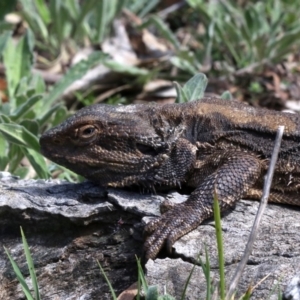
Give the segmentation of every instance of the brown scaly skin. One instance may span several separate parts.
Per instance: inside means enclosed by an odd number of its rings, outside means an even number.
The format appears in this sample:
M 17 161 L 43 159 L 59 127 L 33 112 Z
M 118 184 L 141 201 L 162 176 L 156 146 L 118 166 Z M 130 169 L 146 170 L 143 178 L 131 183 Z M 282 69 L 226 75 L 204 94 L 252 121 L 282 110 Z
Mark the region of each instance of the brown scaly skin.
M 146 258 L 155 258 L 163 246 L 170 248 L 177 239 L 194 229 L 204 220 L 212 215 L 212 207 L 213 191 L 216 190 L 222 211 L 231 207 L 242 197 L 254 199 L 260 199 L 264 177 L 273 148 L 276 132 L 279 125 L 285 125 L 285 130 L 278 162 L 274 176 L 270 201 L 280 203 L 299 205 L 300 177 L 300 117 L 295 114 L 283 113 L 250 107 L 234 101 L 228 101 L 215 98 L 206 98 L 201 100 L 184 104 L 173 104 L 161 106 L 147 105 L 112 106 L 99 104 L 82 109 L 60 125 L 46 132 L 40 139 L 42 153 L 51 160 L 103 186 L 119 187 L 133 185 L 139 185 L 151 188 L 157 185 L 177 186 L 186 185 L 194 189 L 187 201 L 175 206 L 160 217 L 146 225 L 147 238 L 144 246 Z

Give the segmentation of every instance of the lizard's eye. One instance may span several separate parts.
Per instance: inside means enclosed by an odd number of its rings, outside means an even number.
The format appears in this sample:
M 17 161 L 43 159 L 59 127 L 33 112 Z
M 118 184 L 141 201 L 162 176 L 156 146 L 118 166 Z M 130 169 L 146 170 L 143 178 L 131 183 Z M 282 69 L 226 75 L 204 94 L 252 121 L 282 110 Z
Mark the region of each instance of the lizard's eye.
M 92 137 L 96 134 L 96 128 L 94 126 L 90 125 L 88 125 L 81 127 L 78 131 L 78 136 L 79 138 L 88 139 Z

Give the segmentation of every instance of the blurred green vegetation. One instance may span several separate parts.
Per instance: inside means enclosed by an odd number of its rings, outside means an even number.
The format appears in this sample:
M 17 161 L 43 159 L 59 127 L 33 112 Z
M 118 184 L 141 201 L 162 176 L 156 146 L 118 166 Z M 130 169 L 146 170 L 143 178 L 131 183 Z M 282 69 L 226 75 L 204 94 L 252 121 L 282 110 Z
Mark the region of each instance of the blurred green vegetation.
M 198 0 L 176 1 L 138 0 L 87 0 L 83 1 L 75 0 L 21 0 L 17 1 L 0 1 L 0 60 L 3 71 L 2 79 L 6 86 L 1 92 L 0 115 L 0 170 L 5 170 L 22 177 L 33 177 L 48 178 L 50 174 L 71 180 L 78 180 L 77 176 L 66 170 L 45 161 L 39 152 L 38 138 L 47 129 L 58 124 L 68 116 L 69 109 L 102 101 L 112 104 L 129 103 L 148 83 L 158 79 L 185 82 L 199 72 L 206 73 L 209 78 L 224 76 L 232 82 L 245 71 L 253 76 L 247 88 L 247 92 L 257 95 L 264 92 L 264 86 L 254 78 L 266 66 L 280 64 L 293 55 L 296 61 L 300 38 L 300 8 L 296 1 L 278 0 L 254 1 L 210 1 Z M 137 64 L 129 65 L 102 51 L 102 47 L 115 33 L 116 19 L 128 25 L 127 30 L 132 33 L 130 42 L 134 45 L 134 38 L 143 36 L 144 30 L 150 32 L 165 49 L 161 57 L 155 55 L 144 58 L 141 47 L 137 46 L 133 47 L 137 58 Z M 130 96 L 122 91 L 109 94 L 99 100 L 96 93 L 79 90 L 74 92 L 72 106 L 62 95 L 76 80 L 82 78 L 92 67 L 102 65 L 119 75 L 115 84 L 132 90 Z M 57 61 L 61 62 L 60 79 L 51 84 L 38 72 L 33 72 L 34 68 L 51 72 Z M 196 100 L 197 96 L 204 93 L 203 85 L 194 94 L 175 84 L 178 95 L 177 102 Z M 87 59 L 81 60 L 76 64 L 71 63 L 72 58 L 85 47 L 92 49 Z M 221 96 L 225 99 L 231 99 L 231 93 Z M 190 81 L 188 85 L 199 87 L 196 82 Z M 200 81 L 206 79 L 195 77 Z M 11 21 L 12 17 L 18 21 Z

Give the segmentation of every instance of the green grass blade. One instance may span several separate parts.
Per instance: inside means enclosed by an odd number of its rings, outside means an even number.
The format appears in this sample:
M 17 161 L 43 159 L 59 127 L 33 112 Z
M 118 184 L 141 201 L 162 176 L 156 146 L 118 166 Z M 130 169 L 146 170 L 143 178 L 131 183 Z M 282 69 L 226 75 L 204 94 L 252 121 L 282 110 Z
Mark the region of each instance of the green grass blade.
M 206 278 L 207 290 L 206 299 L 209 300 L 211 299 L 212 290 L 211 281 L 210 268 L 210 264 L 208 252 L 206 245 L 205 247 L 205 271 L 204 273 Z
M 27 241 L 21 226 L 20 231 L 21 229 L 21 232 L 22 240 L 25 254 L 28 267 L 35 295 L 35 300 L 40 300 L 40 297 L 38 284 L 36 275 L 32 258 Z
M 141 275 L 139 271 L 139 267 L 138 269 L 138 284 L 136 285 L 138 285 L 137 289 L 138 287 L 137 297 L 136 295 L 137 300 L 140 300 L 141 296 L 140 298 L 141 288 Z M 138 259 L 136 255 L 136 260 L 138 265 L 139 260 Z
M 252 294 L 252 289 L 250 288 L 248 288 L 246 292 L 241 298 L 241 300 L 249 300 Z
M 140 281 L 142 284 L 143 289 L 145 293 L 146 293 L 148 289 L 148 285 L 146 281 L 144 273 L 139 259 L 136 257 L 138 268 L 138 277 Z
M 127 1 L 128 3 L 126 4 L 126 8 L 132 12 L 138 15 L 138 12 L 142 10 L 145 5 L 147 4 L 148 0 L 141 0 L 137 1 Z
M 115 300 L 117 300 L 117 298 L 113 288 L 109 280 L 106 275 L 104 270 L 101 265 L 99 261 L 97 259 L 97 262 L 102 274 L 106 281 L 109 287 L 110 291 L 112 295 L 112 298 Z
M 43 23 L 48 25 L 51 21 L 51 17 L 47 5 L 44 0 L 35 0 L 35 5 L 40 16 L 43 21 Z
M 215 190 L 213 200 L 214 217 L 216 233 L 217 240 L 218 254 L 219 263 L 220 283 L 220 296 L 222 300 L 225 299 L 225 287 L 226 289 L 225 280 L 225 274 L 224 265 L 225 267 L 224 258 L 224 252 L 223 248 L 222 231 L 221 222 L 220 209 L 216 191 Z
M 96 41 L 99 43 L 103 42 L 104 39 L 106 35 L 108 29 L 108 25 L 111 20 L 112 16 L 111 13 L 116 10 L 117 5 L 115 1 L 109 0 L 103 0 L 98 2 L 97 8 L 98 14 L 96 22 L 96 26 L 97 34 Z
M 17 277 L 17 278 L 21 285 L 23 291 L 27 298 L 27 300 L 34 300 L 33 296 L 32 296 L 28 286 L 18 266 L 12 257 L 9 253 L 7 249 L 7 248 L 4 247 L 4 249 L 8 257 L 13 268 L 14 272 Z
M 160 0 L 149 0 L 151 1 L 147 1 L 143 7 L 143 9 L 139 12 L 138 16 L 141 18 L 145 17 L 147 14 L 159 4 Z
M 188 277 L 185 283 L 183 291 L 180 299 L 183 300 L 185 299 L 187 288 L 190 281 L 193 273 L 195 269 L 196 265 L 194 265 L 190 272 Z
M 42 39 L 43 37 L 43 42 L 49 43 L 49 33 L 46 25 L 43 21 L 39 14 L 36 12 L 32 2 L 30 1 L 21 0 L 21 1 L 23 8 L 19 13 L 28 24 L 30 28 L 35 34 L 37 36 L 41 35 Z M 30 4 L 27 3 L 30 2 Z
M 210 270 L 211 270 L 210 267 L 209 255 L 208 254 L 207 247 L 205 244 L 205 265 L 201 259 L 200 255 L 198 259 L 200 263 L 200 264 L 206 279 L 206 286 L 207 284 L 206 293 L 206 300 L 210 300 L 211 299 L 212 291 L 211 279 Z
M 71 15 L 74 19 L 75 16 L 73 15 L 78 13 L 76 20 L 76 24 L 74 24 L 75 28 L 74 26 L 73 32 L 70 36 L 75 37 L 80 36 L 78 35 L 82 33 L 82 30 L 86 23 L 84 21 L 87 17 L 87 15 L 91 13 L 95 7 L 96 3 L 97 5 L 97 0 L 88 0 L 90 1 L 85 1 L 80 4 L 80 6 L 78 6 L 78 12 L 77 11 L 77 5 L 74 4 L 74 8 L 72 9 L 71 10 Z

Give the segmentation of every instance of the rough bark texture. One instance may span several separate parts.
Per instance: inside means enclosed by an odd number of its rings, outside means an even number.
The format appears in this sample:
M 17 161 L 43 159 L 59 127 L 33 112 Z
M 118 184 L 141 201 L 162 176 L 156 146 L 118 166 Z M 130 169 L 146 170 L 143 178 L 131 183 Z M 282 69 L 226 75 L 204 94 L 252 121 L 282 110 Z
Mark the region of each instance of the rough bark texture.
M 24 229 L 34 260 L 41 292 L 43 299 L 111 299 L 110 293 L 95 260 L 99 260 L 117 293 L 125 289 L 137 280 L 135 254 L 140 256 L 142 252 L 142 217 L 159 215 L 159 205 L 167 195 L 157 195 L 141 194 L 137 192 L 112 189 L 106 191 L 88 182 L 77 184 L 62 183 L 58 181 L 27 180 L 18 180 L 5 173 L 0 173 L 0 248 L 7 247 L 30 283 L 21 241 L 19 226 Z M 257 241 L 239 286 L 239 294 L 246 291 L 249 284 L 253 286 L 269 275 L 254 291 L 252 299 L 265 299 L 270 295 L 270 299 L 277 299 L 278 290 L 283 291 L 294 275 L 300 272 L 300 237 L 299 233 L 300 221 L 300 212 L 299 208 L 273 205 L 269 205 L 264 216 Z M 175 243 L 173 258 L 151 260 L 146 264 L 147 276 L 150 284 L 159 284 L 161 291 L 165 285 L 168 292 L 179 299 L 189 273 L 193 266 L 190 262 L 199 255 L 204 259 L 204 250 L 206 245 L 210 258 L 212 273 L 216 285 L 218 281 L 218 269 L 216 245 L 213 220 L 204 224 Z M 222 218 L 226 269 L 226 278 L 228 283 L 242 255 L 258 206 L 258 202 L 240 201 L 235 209 Z M 0 250 L 0 299 L 25 299 L 4 250 Z M 201 267 L 196 267 L 187 291 L 187 299 L 204 299 L 206 284 Z M 167 198 L 179 202 L 187 198 L 176 193 L 170 193 Z

